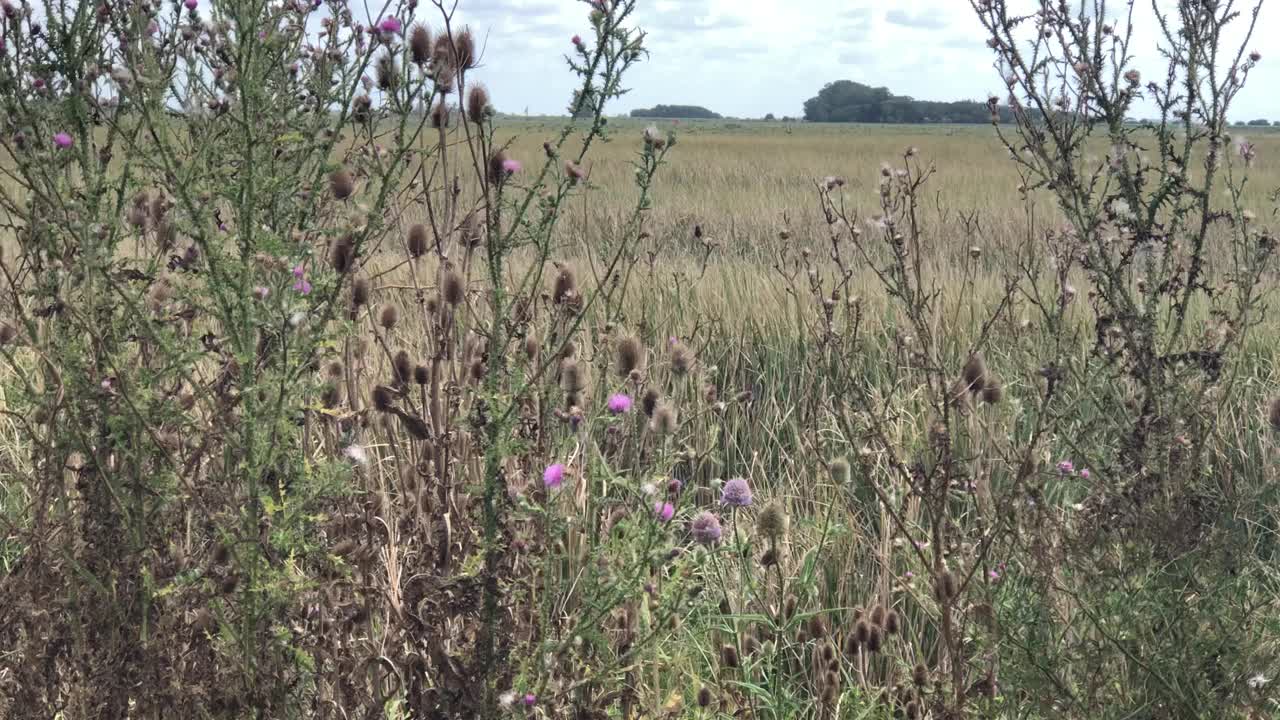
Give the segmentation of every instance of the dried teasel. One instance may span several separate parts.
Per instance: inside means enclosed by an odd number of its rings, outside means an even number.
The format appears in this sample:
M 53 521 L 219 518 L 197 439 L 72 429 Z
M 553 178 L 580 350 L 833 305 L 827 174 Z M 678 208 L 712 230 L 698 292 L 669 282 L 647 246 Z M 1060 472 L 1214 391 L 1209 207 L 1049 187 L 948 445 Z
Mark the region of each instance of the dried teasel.
M 582 369 L 576 360 L 572 358 L 566 358 L 561 361 L 560 368 L 560 385 L 562 390 L 566 393 L 579 393 L 584 389 L 585 385 Z
M 899 634 L 901 626 L 899 613 L 895 610 L 889 610 L 886 615 L 884 625 L 885 632 L 891 635 Z
M 383 385 L 376 385 L 372 392 L 372 402 L 375 409 L 380 412 L 388 412 L 392 407 L 394 403 L 393 393 L 389 388 Z
M 988 375 L 987 367 L 984 359 L 980 353 L 973 353 L 966 362 L 962 371 L 963 380 L 969 392 L 979 393 L 984 389 Z
M 848 484 L 851 476 L 851 468 L 848 460 L 843 457 L 839 457 L 830 462 L 828 468 L 834 483 L 838 486 L 844 486 Z
M 525 338 L 524 345 L 524 351 L 527 359 L 532 360 L 536 359 L 538 357 L 540 350 L 540 344 L 536 336 L 530 335 Z
M 885 608 L 881 605 L 877 604 L 872 610 L 870 614 L 870 620 L 874 625 L 883 626 L 886 612 Z
M 358 308 L 367 305 L 370 299 L 370 293 L 371 289 L 369 280 L 365 278 L 357 278 L 352 285 L 351 299 L 353 308 Z
M 950 571 L 943 571 L 936 576 L 935 581 L 935 596 L 938 601 L 945 602 L 955 597 L 957 591 L 955 578 Z
M 869 626 L 868 635 L 866 645 L 869 652 L 874 653 L 879 652 L 882 646 L 883 638 L 883 631 L 880 626 L 874 624 Z
M 713 700 L 712 690 L 705 686 L 701 686 L 697 693 L 697 703 L 700 708 L 707 708 L 712 704 Z
M 353 266 L 355 255 L 354 238 L 349 234 L 343 234 L 332 243 L 330 254 L 330 263 L 334 270 L 340 274 L 346 273 Z
M 788 595 L 784 602 L 784 618 L 787 620 L 791 620 L 794 616 L 798 607 L 798 598 L 794 595 Z
M 398 321 L 398 309 L 395 305 L 387 304 L 381 308 L 379 319 L 379 323 L 385 330 L 389 331 L 394 328 Z
M 721 649 L 721 667 L 728 669 L 735 669 L 739 667 L 739 659 L 737 647 L 729 644 L 724 644 Z
M 813 639 L 818 640 L 825 638 L 829 632 L 825 620 L 819 615 L 814 615 L 809 618 L 807 625 L 807 629 L 808 633 Z
M 407 235 L 406 246 L 410 257 L 415 259 L 420 257 L 426 253 L 428 248 L 428 238 L 426 226 L 421 223 L 416 223 L 410 227 Z
M 641 397 L 641 407 L 645 417 L 652 418 L 661 398 L 660 392 L 653 388 L 647 388 Z
M 914 667 L 912 674 L 912 682 L 918 687 L 926 687 L 929 683 L 929 677 L 927 669 L 921 662 Z
M 355 185 L 354 180 L 350 172 L 345 169 L 339 169 L 330 174 L 329 179 L 330 189 L 334 197 L 339 200 L 344 200 L 350 197 L 354 193 Z
M 693 355 L 689 348 L 681 342 L 677 340 L 671 346 L 670 358 L 671 368 L 674 373 L 678 375 L 686 375 L 692 368 L 694 360 Z
M 555 304 L 560 304 L 566 301 L 571 295 L 576 294 L 576 279 L 572 271 L 567 266 L 560 266 L 559 271 L 554 281 L 552 297 Z
M 442 280 L 441 295 L 445 303 L 452 307 L 456 307 L 462 303 L 465 297 L 465 289 L 463 280 L 457 271 L 450 269 L 444 272 Z
M 760 535 L 774 542 L 778 540 L 786 534 L 788 522 L 788 518 L 781 500 L 775 499 L 767 503 L 762 510 L 757 520 L 757 530 Z
M 677 418 L 675 410 L 669 405 L 663 404 L 656 409 L 650 424 L 652 431 L 659 435 L 670 435 L 675 431 L 677 423 Z
M 432 106 L 430 118 L 432 127 L 438 129 L 448 127 L 451 118 L 452 110 L 443 97 Z
M 872 626 L 865 619 L 857 621 L 854 632 L 854 636 L 859 645 L 865 645 L 869 640 Z
M 399 350 L 394 357 L 393 369 L 395 378 L 398 383 L 404 384 L 408 382 L 412 374 L 413 364 L 407 351 Z
M 414 367 L 413 374 L 414 382 L 419 385 L 426 385 L 429 381 L 429 368 L 425 365 L 419 364 Z
M 482 124 L 487 120 L 492 110 L 488 90 L 482 85 L 473 83 L 468 92 L 466 107 L 468 120 L 477 125 Z
M 1280 396 L 1277 397 L 1271 401 L 1268 412 L 1268 421 L 1273 430 L 1280 432 Z
M 1003 390 L 998 380 L 992 377 L 988 377 L 987 381 L 982 390 L 980 397 L 983 402 L 992 405 L 999 404 L 1003 398 Z
M 391 54 L 387 53 L 379 57 L 376 63 L 375 71 L 378 87 L 385 91 L 393 91 L 398 87 L 400 79 L 400 71 L 395 59 Z
M 430 30 L 422 24 L 415 24 L 409 34 L 409 43 L 410 55 L 413 63 L 421 67 L 430 62 L 432 54 L 432 40 Z
M 627 377 L 633 371 L 641 367 L 643 360 L 643 347 L 636 337 L 629 335 L 619 339 L 616 345 L 617 370 L 620 376 Z
M 452 62 L 457 69 L 468 70 L 474 68 L 476 63 L 476 48 L 474 36 L 469 27 L 464 27 L 453 37 L 453 45 Z

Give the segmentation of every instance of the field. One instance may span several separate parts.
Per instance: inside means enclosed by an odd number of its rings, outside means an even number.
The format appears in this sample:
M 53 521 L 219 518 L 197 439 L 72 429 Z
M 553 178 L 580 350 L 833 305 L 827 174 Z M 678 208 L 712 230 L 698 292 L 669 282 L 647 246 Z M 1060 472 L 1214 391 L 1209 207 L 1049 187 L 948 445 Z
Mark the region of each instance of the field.
M 242 51 L 209 56 L 176 41 L 155 48 L 177 68 L 184 52 L 221 70 L 212 93 L 177 120 L 163 73 L 130 75 L 110 104 L 72 94 L 4 109 L 16 129 L 0 143 L 0 717 L 161 718 L 178 709 L 198 718 L 960 720 L 961 718 L 1271 718 L 1280 713 L 1280 320 L 1273 311 L 1280 229 L 1280 131 L 1225 127 L 1225 106 L 1196 110 L 1207 125 L 1124 128 L 1118 137 L 1047 115 L 995 127 L 492 117 L 487 97 L 465 89 L 476 39 L 422 40 L 398 24 L 378 32 L 402 62 L 375 60 L 377 48 L 343 39 L 342 52 L 365 63 L 327 65 L 304 52 L 299 67 L 256 55 L 255 32 L 209 39 Z M 625 26 L 580 47 L 589 87 L 606 88 L 636 54 Z M 1124 68 L 1076 69 L 1090 102 L 1119 102 Z M 13 61 L 78 68 L 77 44 L 39 45 L 46 54 Z M 444 95 L 463 108 L 441 127 L 419 111 Z M 45 83 L 12 80 L 18 98 L 46 98 Z M 596 3 L 597 28 L 633 3 Z M 1114 86 L 1090 90 L 1086 80 L 1107 70 Z

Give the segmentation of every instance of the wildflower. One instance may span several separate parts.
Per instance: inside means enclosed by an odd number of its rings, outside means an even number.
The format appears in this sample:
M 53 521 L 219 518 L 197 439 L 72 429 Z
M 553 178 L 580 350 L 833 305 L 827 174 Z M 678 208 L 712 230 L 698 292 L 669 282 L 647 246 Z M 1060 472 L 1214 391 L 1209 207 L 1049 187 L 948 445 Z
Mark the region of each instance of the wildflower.
M 1259 61 L 1262 57 L 1259 51 L 1254 50 L 1250 52 L 1249 57 L 1248 55 L 1249 60 L 1255 63 Z
M 265 300 L 269 296 L 270 292 L 270 288 L 263 286 L 257 286 L 254 290 L 254 295 L 260 300 Z
M 720 540 L 722 531 L 719 519 L 709 511 L 703 511 L 693 521 L 690 531 L 697 542 L 704 545 L 713 545 Z
M 1074 467 L 1072 462 L 1068 460 L 1063 460 L 1057 464 L 1057 468 L 1060 474 L 1065 475 L 1071 475 L 1074 471 Z
M 572 44 L 577 47 L 581 47 L 583 43 L 582 38 L 576 34 L 572 36 L 571 41 Z
M 293 268 L 292 273 L 295 278 L 293 289 L 300 294 L 305 295 L 309 294 L 313 288 L 305 276 L 305 269 L 301 263 Z
M 522 163 L 517 160 L 508 158 L 503 161 L 501 166 L 504 173 L 509 176 L 518 173 L 522 170 Z
M 668 522 L 674 516 L 674 506 L 668 502 L 660 502 L 662 501 L 654 503 L 654 508 L 655 514 L 660 522 Z
M 752 494 L 747 482 L 744 478 L 735 478 L 726 482 L 723 488 L 722 493 L 721 503 L 728 506 L 741 507 L 750 506 L 752 501 Z
M 193 11 L 197 8 L 198 0 L 185 0 L 184 4 L 187 9 Z
M 536 704 L 537 699 L 535 694 L 531 693 L 525 693 L 523 700 L 525 707 L 530 707 Z
M 59 132 L 53 136 L 53 141 L 56 146 L 61 149 L 66 149 L 71 147 L 73 143 L 73 140 L 71 135 L 65 132 Z
M 565 465 L 558 463 L 548 465 L 544 472 L 543 477 L 544 485 L 550 489 L 557 489 L 562 485 L 565 472 Z
M 402 29 L 402 24 L 396 17 L 387 17 L 378 24 L 379 31 L 391 35 L 395 35 L 400 33 Z
M 655 484 L 651 482 L 647 482 L 641 485 L 641 489 L 642 493 L 647 496 L 652 496 L 657 492 L 657 488 Z
M 1080 479 L 1088 480 L 1090 477 L 1090 473 L 1089 469 L 1085 468 L 1080 470 L 1079 475 Z
M 991 569 L 988 574 L 990 579 L 994 582 L 1000 580 L 1000 574 L 996 569 Z
M 632 403 L 631 397 L 625 394 L 619 393 L 611 396 L 608 400 L 608 409 L 611 414 L 616 415 L 622 414 L 627 412 L 631 409 Z

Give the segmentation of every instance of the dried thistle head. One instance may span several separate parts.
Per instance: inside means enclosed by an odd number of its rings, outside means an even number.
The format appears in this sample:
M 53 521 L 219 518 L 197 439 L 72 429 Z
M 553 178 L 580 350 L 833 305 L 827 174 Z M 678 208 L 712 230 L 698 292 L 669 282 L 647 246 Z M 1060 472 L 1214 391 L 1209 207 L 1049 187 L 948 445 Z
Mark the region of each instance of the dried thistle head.
M 424 224 L 420 223 L 416 223 L 409 228 L 406 245 L 410 258 L 416 258 L 420 257 L 427 252 L 428 244 L 428 239 L 427 230 Z
M 420 67 L 430 62 L 432 54 L 432 40 L 430 31 L 425 25 L 415 24 L 409 34 L 409 46 L 412 62 Z
M 483 85 L 475 84 L 469 88 L 467 100 L 467 118 L 474 124 L 483 124 L 491 114 L 490 96 L 487 90 Z
M 375 71 L 378 87 L 385 91 L 393 91 L 398 87 L 400 79 L 400 71 L 393 55 L 387 53 L 380 56 L 376 64 Z
M 1003 390 L 999 381 L 993 377 L 989 376 L 980 396 L 983 402 L 992 405 L 999 404 L 1003 398 Z
M 980 353 L 973 353 L 966 362 L 962 371 L 963 380 L 970 392 L 978 393 L 982 391 L 985 386 L 988 375 L 987 367 L 984 359 Z
M 468 70 L 474 68 L 477 60 L 475 39 L 471 29 L 467 26 L 462 28 L 454 37 L 453 44 L 453 62 L 456 67 L 462 70 Z
M 348 170 L 344 169 L 340 169 L 333 172 L 329 177 L 330 188 L 334 197 L 339 200 L 344 200 L 350 197 L 354 192 L 355 187 L 354 178 Z
M 585 382 L 582 370 L 576 359 L 570 358 L 566 358 L 561 361 L 560 368 L 560 385 L 562 390 L 566 393 L 579 393 L 585 388 Z
M 730 644 L 724 644 L 721 649 L 721 667 L 725 669 L 735 669 L 739 667 L 739 658 L 737 648 Z
M 444 273 L 442 280 L 441 296 L 445 303 L 450 306 L 455 307 L 461 304 L 465 298 L 465 288 L 463 280 L 459 273 L 456 270 L 450 269 Z
M 576 294 L 576 279 L 572 271 L 566 266 L 560 266 L 559 271 L 555 277 L 552 296 L 555 303 L 560 304 L 566 301 L 571 295 Z
M 376 385 L 372 392 L 372 402 L 375 409 L 380 412 L 387 413 L 394 404 L 394 399 L 392 391 L 387 387 L 383 385 Z
M 419 385 L 426 385 L 429 381 L 430 374 L 429 369 L 425 364 L 419 364 L 414 367 L 413 374 L 414 382 Z
M 851 476 L 851 467 L 847 459 L 842 456 L 831 461 L 828 468 L 834 483 L 839 486 L 844 486 L 849 483 Z
M 918 687 L 926 687 L 929 683 L 929 675 L 926 667 L 921 662 L 914 667 L 912 674 L 912 682 Z
M 648 388 L 643 394 L 641 398 L 641 407 L 646 417 L 652 419 L 655 411 L 661 398 L 660 394 L 655 388 Z
M 448 128 L 451 117 L 452 111 L 446 100 L 443 97 L 436 102 L 432 108 L 430 117 L 433 128 Z
M 619 339 L 616 344 L 617 369 L 620 376 L 626 377 L 642 366 L 644 349 L 639 340 L 630 334 Z
M 398 308 L 394 305 L 389 303 L 382 306 L 379 318 L 379 323 L 385 330 L 389 331 L 393 329 L 397 323 L 398 319 Z
M 1278 396 L 1270 402 L 1268 414 L 1268 420 L 1273 430 L 1280 431 L 1280 396 Z
M 352 285 L 352 305 L 355 309 L 369 304 L 371 290 L 369 279 L 361 277 L 355 280 Z
M 402 349 L 398 351 L 394 357 L 393 369 L 396 382 L 402 384 L 407 383 L 411 377 L 413 364 L 407 351 Z
M 354 238 L 350 233 L 345 233 L 334 240 L 330 252 L 330 264 L 337 273 L 344 274 L 353 267 L 355 256 Z
M 666 436 L 674 433 L 677 423 L 676 411 L 669 405 L 663 404 L 656 409 L 650 424 L 652 431 L 661 436 Z
M 694 357 L 692 351 L 685 345 L 681 342 L 677 340 L 671 345 L 670 358 L 671 367 L 673 372 L 678 375 L 685 375 L 691 370 L 694 362 Z
M 764 537 L 775 542 L 784 536 L 787 532 L 788 518 L 781 500 L 773 499 L 763 507 L 757 521 L 757 531 Z

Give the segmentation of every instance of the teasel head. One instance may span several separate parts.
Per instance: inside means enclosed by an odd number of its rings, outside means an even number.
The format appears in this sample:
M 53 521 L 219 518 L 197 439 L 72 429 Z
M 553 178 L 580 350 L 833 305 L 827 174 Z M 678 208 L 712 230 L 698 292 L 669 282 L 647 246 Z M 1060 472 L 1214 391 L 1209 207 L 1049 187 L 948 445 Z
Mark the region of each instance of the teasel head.
M 873 608 L 870 614 L 870 620 L 872 624 L 883 626 L 886 610 L 882 605 L 878 604 L 873 607 Z
M 854 636 L 859 645 L 863 645 L 867 644 L 870 638 L 871 629 L 873 626 L 864 619 L 858 620 L 855 625 Z
M 415 383 L 419 385 L 426 385 L 429 381 L 430 374 L 429 369 L 425 364 L 417 364 L 413 370 L 413 378 Z
M 743 642 L 744 650 L 748 657 L 753 657 L 760 653 L 761 647 L 760 641 L 752 634 L 748 633 L 744 638 Z
M 354 263 L 355 255 L 354 239 L 350 233 L 345 233 L 335 239 L 331 247 L 330 260 L 331 267 L 339 274 L 344 274 L 351 269 Z
M 787 533 L 788 518 L 784 506 L 780 500 L 774 499 L 767 503 L 762 510 L 757 520 L 757 530 L 760 535 L 775 543 Z
M 1280 432 L 1280 396 L 1276 396 L 1270 403 L 1268 414 L 1268 421 L 1273 430 Z
M 470 378 L 473 383 L 479 383 L 484 379 L 487 373 L 487 366 L 482 359 L 477 359 L 469 365 L 469 372 Z
M 645 416 L 652 419 L 661 399 L 660 393 L 655 388 L 647 388 L 641 397 L 641 407 Z
M 735 669 L 739 667 L 739 658 L 737 648 L 730 644 L 724 644 L 721 649 L 721 667 L 725 669 Z
M 357 309 L 368 304 L 370 299 L 370 282 L 365 278 L 357 278 L 352 285 L 352 295 L 351 300 L 353 308 Z
M 445 271 L 442 280 L 441 296 L 445 303 L 452 307 L 456 307 L 462 303 L 465 298 L 465 289 L 463 280 L 459 273 L 451 268 Z
M 787 596 L 784 602 L 784 610 L 783 615 L 786 620 L 789 620 L 793 618 L 798 608 L 798 598 L 793 594 Z
M 883 631 L 880 626 L 872 624 L 868 629 L 868 634 L 866 646 L 869 651 L 873 653 L 879 652 L 882 646 L 883 638 Z
M 392 392 L 389 388 L 383 385 L 376 385 L 372 392 L 372 403 L 375 409 L 379 412 L 387 412 L 394 406 L 394 400 Z
M 407 351 L 399 350 L 394 357 L 393 369 L 396 382 L 400 384 L 407 384 L 412 376 L 412 372 L 413 364 Z
M 897 611 L 890 609 L 885 616 L 884 628 L 886 633 L 890 635 L 897 635 L 900 631 L 900 616 Z
M 443 97 L 433 105 L 430 116 L 431 120 L 431 124 L 433 128 L 448 128 L 452 112 L 450 107 Z
M 1001 385 L 997 379 L 989 376 L 985 385 L 981 393 L 981 398 L 984 403 L 994 405 L 1000 403 L 1003 398 L 1003 390 Z
M 580 392 L 585 388 L 585 383 L 582 370 L 576 359 L 570 358 L 566 358 L 561 361 L 560 368 L 560 385 L 562 390 L 567 394 L 575 394 Z
M 640 368 L 643 360 L 643 347 L 638 339 L 633 336 L 629 335 L 619 339 L 616 345 L 617 367 L 618 374 L 623 377 L 627 377 L 634 371 Z
M 707 708 L 713 703 L 713 695 L 711 690 L 705 686 L 701 686 L 697 693 L 697 703 L 700 708 Z
M 904 710 L 907 720 L 918 720 L 920 715 L 919 706 L 915 700 L 907 702 Z
M 827 637 L 828 629 L 825 620 L 819 615 L 814 615 L 809 618 L 807 625 L 808 634 L 817 641 Z
M 677 419 L 676 412 L 670 405 L 662 404 L 655 411 L 650 424 L 653 431 L 657 434 L 663 436 L 671 435 L 675 431 L 677 424 Z
M 380 312 L 379 323 L 385 330 L 389 331 L 394 328 L 398 321 L 398 309 L 395 305 L 387 303 L 383 306 Z
M 915 665 L 912 674 L 912 682 L 918 687 L 927 687 L 929 683 L 929 675 L 927 669 L 924 664 L 919 663 Z
M 540 344 L 538 339 L 534 334 L 529 334 L 524 341 L 524 351 L 527 359 L 531 361 L 536 360 L 540 352 Z
M 409 256 L 415 259 L 420 257 L 426 253 L 428 248 L 428 237 L 427 230 L 424 224 L 420 223 L 416 223 L 409 228 L 406 244 Z
M 981 392 L 985 386 L 988 375 L 987 367 L 984 359 L 980 353 L 975 353 L 969 357 L 963 368 L 962 373 L 963 380 L 969 391 L 975 393 Z
M 851 475 L 851 467 L 847 459 L 843 457 L 838 457 L 830 462 L 828 468 L 832 478 L 833 483 L 840 487 L 848 485 Z
M 412 62 L 419 67 L 425 66 L 431 60 L 432 52 L 432 40 L 430 30 L 422 24 L 415 24 L 409 34 L 409 46 Z
M 474 35 L 469 27 L 463 27 L 453 38 L 453 65 L 461 70 L 474 69 L 477 59 Z
M 344 200 L 350 197 L 354 193 L 355 185 L 352 174 L 347 169 L 339 169 L 330 174 L 329 178 L 330 188 L 334 197 L 339 200 Z
M 130 224 L 136 228 L 145 229 L 148 224 L 150 215 L 149 211 L 150 199 L 149 194 L 144 190 L 138 192 L 133 198 L 131 205 L 125 216 Z
M 490 115 L 492 110 L 488 91 L 483 85 L 473 84 L 468 91 L 467 102 L 467 118 L 473 123 L 479 125 L 484 123 Z

